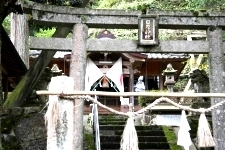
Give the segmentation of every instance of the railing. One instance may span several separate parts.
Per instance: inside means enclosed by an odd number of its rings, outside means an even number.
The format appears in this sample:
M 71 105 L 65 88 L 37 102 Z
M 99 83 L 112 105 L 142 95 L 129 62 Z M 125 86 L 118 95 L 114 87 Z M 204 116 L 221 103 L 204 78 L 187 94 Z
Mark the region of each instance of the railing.
M 158 92 L 110 92 L 92 91 L 63 91 L 62 93 L 62 90 L 54 91 L 48 91 L 42 90 L 44 91 L 36 91 L 37 95 L 68 95 L 66 96 L 73 95 L 88 95 L 109 96 L 122 96 L 126 97 L 131 96 L 147 96 L 151 97 L 155 96 L 162 97 L 208 97 L 221 98 L 225 98 L 225 93 L 196 93 L 186 92 L 180 93 Z
M 93 128 L 95 136 L 95 146 L 96 150 L 101 150 L 100 143 L 100 139 L 99 126 L 98 111 L 98 105 L 95 103 L 92 104 L 92 110 L 93 120 L 92 124 L 93 122 Z M 96 101 L 97 100 L 97 96 L 95 96 Z

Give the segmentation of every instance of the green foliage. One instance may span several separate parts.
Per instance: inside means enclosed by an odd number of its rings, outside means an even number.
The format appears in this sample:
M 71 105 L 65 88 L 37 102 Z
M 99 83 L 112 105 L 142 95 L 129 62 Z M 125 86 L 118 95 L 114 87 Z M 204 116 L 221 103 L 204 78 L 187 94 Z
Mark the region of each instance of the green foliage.
M 52 37 L 52 36 L 56 30 L 56 28 L 42 29 L 40 28 L 38 32 L 37 32 L 33 34 L 37 37 Z
M 178 91 L 179 92 L 184 90 L 186 85 L 187 85 L 189 79 L 188 76 L 180 76 L 174 86 L 174 91 Z
M 152 96 L 154 97 L 150 96 L 152 97 L 148 96 L 138 96 L 138 104 L 143 107 L 146 107 L 148 103 L 152 103 L 157 99 L 161 97 L 159 96 Z M 160 93 L 165 92 L 167 91 L 159 90 L 149 90 L 151 91 L 147 91 L 147 92 Z
M 203 9 L 207 9 L 208 8 L 212 10 L 224 10 L 225 8 L 224 0 L 189 0 L 188 3 L 187 7 L 191 9 L 199 10 Z
M 209 77 L 209 68 L 208 63 L 209 65 L 208 58 L 208 54 L 204 54 L 204 55 L 201 65 L 199 67 L 200 70 L 204 70 Z
M 204 9 L 209 8 L 212 10 L 224 10 L 225 8 L 224 0 L 179 0 L 169 0 L 171 1 L 165 0 L 119 0 L 96 0 L 93 5 L 92 8 L 105 9 L 115 9 L 134 10 L 141 10 L 150 9 L 169 10 L 200 10 Z
M 88 133 L 90 132 L 85 129 L 84 130 L 84 137 L 85 145 L 84 149 L 87 150 L 91 150 L 95 149 L 95 147 L 94 138 L 92 133 Z
M 117 29 L 112 29 L 114 30 L 109 30 L 117 37 L 119 37 L 116 39 L 122 39 L 137 40 L 138 38 L 138 30 L 137 29 L 135 30 L 131 30 Z
M 3 25 L 4 28 L 9 35 L 10 31 L 10 17 L 8 15 L 4 20 L 2 25 Z
M 127 30 L 123 29 L 110 29 L 110 32 L 115 35 L 116 38 L 118 39 L 122 39 L 137 40 L 138 38 L 138 30 L 136 29 Z M 101 33 L 102 29 L 96 29 L 91 28 L 88 32 L 89 32 L 88 35 L 89 33 L 89 38 L 96 38 L 96 37 L 99 33 L 100 31 Z
M 83 4 L 83 0 L 30 0 L 38 3 L 48 4 L 51 5 L 66 6 L 79 7 Z
M 104 0 L 98 0 L 97 2 L 96 0 L 92 7 L 95 8 L 102 8 L 106 9 L 107 8 L 111 8 L 113 7 L 118 3 L 120 2 L 117 0 L 106 0 L 108 1 Z
M 172 127 L 168 126 L 163 126 L 163 130 L 167 139 L 168 143 L 169 143 L 170 147 L 171 150 L 182 150 L 182 148 L 181 147 L 177 145 L 177 138 L 174 132 Z

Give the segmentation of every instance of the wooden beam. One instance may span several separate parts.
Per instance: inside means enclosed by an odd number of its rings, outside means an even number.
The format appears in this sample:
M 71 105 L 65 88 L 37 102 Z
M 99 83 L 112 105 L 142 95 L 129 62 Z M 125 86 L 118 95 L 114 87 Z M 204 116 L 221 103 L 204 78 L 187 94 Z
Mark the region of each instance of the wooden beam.
M 62 93 L 65 95 L 89 95 L 106 96 L 122 96 L 126 97 L 131 96 L 140 96 L 157 97 L 208 97 L 221 98 L 225 98 L 225 93 L 194 93 L 190 92 L 184 93 L 179 93 L 173 92 L 175 93 L 163 92 L 115 92 L 91 91 L 55 91 L 50 91 L 43 90 L 39 91 L 36 91 L 37 95 L 61 95 Z
M 150 53 L 198 53 L 202 54 L 204 53 L 208 53 L 209 51 L 208 41 L 188 41 L 184 40 L 170 41 L 161 41 L 159 45 L 157 46 L 140 46 L 138 45 L 138 41 L 134 40 L 120 40 L 118 39 L 110 40 L 88 39 L 87 44 L 87 51 L 90 52 L 116 52 L 129 53 L 133 52 Z M 42 38 L 30 37 L 30 49 L 37 50 L 55 50 L 70 51 L 72 48 L 72 39 L 68 38 Z M 225 43 L 223 43 L 223 49 L 225 53 Z
M 107 73 L 110 68 L 98 68 L 103 72 L 101 73 L 105 73 L 103 74 Z M 129 69 L 125 68 L 122 69 L 124 75 L 125 74 L 130 74 L 130 73 Z
M 65 26 L 72 25 L 78 23 L 83 23 L 87 24 L 89 28 L 115 28 L 138 29 L 138 18 L 142 13 L 141 11 L 121 10 L 108 10 L 80 8 L 71 8 L 63 6 L 57 6 L 40 4 L 32 2 L 27 2 L 24 6 L 24 13 L 32 13 L 33 18 L 34 22 L 41 25 L 52 26 L 57 26 L 61 25 Z M 196 11 L 195 12 L 191 11 L 170 11 L 148 10 L 146 15 L 154 15 L 159 17 L 159 28 L 170 29 L 206 29 L 210 26 L 219 26 L 225 29 L 225 16 L 223 11 L 218 11 L 212 12 L 208 11 L 204 12 Z
M 101 63 L 98 61 L 92 61 L 96 64 L 95 65 L 99 66 L 99 65 L 103 66 L 104 65 L 111 66 L 115 64 L 117 62 L 115 61 L 109 61 L 109 63 L 107 63 L 107 60 L 105 63 Z M 130 62 L 128 61 L 124 61 L 123 60 L 122 65 L 127 66 L 131 65 L 130 64 Z

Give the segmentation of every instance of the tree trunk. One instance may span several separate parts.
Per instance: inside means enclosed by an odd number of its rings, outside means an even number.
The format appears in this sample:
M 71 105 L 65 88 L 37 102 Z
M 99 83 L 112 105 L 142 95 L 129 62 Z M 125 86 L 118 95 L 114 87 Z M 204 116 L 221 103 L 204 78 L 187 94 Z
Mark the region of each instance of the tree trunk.
M 28 15 L 26 14 L 20 15 L 14 14 L 16 13 L 11 13 L 11 22 L 10 37 L 13 44 L 17 51 L 27 68 L 29 68 L 29 50 L 28 46 L 29 28 L 28 23 L 27 18 L 28 20 Z M 22 4 L 22 0 L 17 0 L 19 1 L 17 2 Z
M 26 98 L 33 89 L 36 84 L 38 81 L 41 75 L 53 57 L 55 55 L 56 51 L 46 50 L 44 51 L 42 51 L 35 63 L 31 66 L 27 72 L 16 87 L 6 100 L 3 105 L 4 108 L 10 108 L 17 107 L 21 106 Z M 71 27 L 59 27 L 54 34 L 53 37 L 66 37 L 71 30 Z

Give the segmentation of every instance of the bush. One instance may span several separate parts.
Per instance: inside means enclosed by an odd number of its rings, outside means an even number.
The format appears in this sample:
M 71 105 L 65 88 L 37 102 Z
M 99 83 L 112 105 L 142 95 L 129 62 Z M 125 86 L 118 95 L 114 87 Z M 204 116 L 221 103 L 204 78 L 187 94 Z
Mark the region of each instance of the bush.
M 151 96 L 138 96 L 138 104 L 143 107 L 146 107 L 148 103 L 152 103 L 153 102 L 157 99 L 161 97 L 162 96 L 157 96 L 151 97 L 153 96 L 149 97 Z M 163 92 L 167 92 L 164 90 L 151 90 L 146 92 L 160 92 L 158 93 Z

